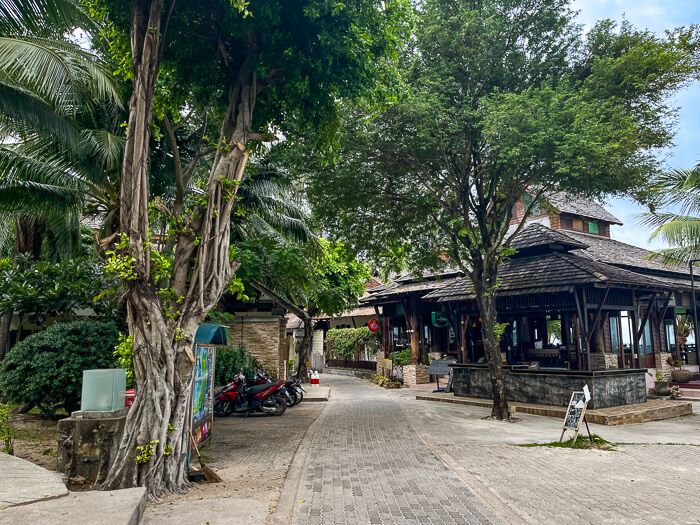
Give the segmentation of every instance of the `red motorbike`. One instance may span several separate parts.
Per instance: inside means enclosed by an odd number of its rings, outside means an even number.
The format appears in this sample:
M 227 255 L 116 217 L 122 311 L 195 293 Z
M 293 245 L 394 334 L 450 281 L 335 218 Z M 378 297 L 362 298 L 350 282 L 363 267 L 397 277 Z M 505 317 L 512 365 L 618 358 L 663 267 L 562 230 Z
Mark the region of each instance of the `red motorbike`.
M 245 376 L 241 372 L 235 376 L 233 381 L 216 394 L 216 399 L 214 405 L 214 414 L 218 417 L 224 417 L 236 413 L 243 413 L 247 415 L 256 412 L 280 416 L 286 411 L 287 404 L 283 396 L 284 381 L 273 382 L 247 387 Z

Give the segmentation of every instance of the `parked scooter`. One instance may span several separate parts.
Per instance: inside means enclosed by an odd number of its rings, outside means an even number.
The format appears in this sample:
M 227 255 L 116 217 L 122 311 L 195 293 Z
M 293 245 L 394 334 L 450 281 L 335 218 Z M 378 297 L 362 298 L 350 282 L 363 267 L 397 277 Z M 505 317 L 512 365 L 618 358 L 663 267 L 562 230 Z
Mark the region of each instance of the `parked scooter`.
M 289 407 L 299 404 L 303 399 L 305 391 L 301 385 L 301 381 L 295 378 L 291 378 L 285 381 L 285 388 L 287 403 Z M 267 373 L 261 370 L 257 370 L 254 377 L 254 384 L 258 385 L 268 382 L 272 382 Z
M 286 411 L 287 403 L 283 397 L 285 381 L 270 382 L 248 387 L 244 374 L 240 372 L 234 378 L 232 382 L 225 386 L 216 396 L 216 400 L 214 404 L 214 414 L 218 417 L 224 417 L 236 413 L 243 413 L 247 415 L 251 413 L 258 412 L 273 415 L 282 415 Z

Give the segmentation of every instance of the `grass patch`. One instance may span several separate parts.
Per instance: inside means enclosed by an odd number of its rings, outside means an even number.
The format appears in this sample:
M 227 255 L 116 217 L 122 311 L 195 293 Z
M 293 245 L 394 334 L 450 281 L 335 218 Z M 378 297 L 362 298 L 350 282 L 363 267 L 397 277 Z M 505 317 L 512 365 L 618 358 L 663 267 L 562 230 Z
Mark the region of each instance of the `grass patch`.
M 585 449 L 608 450 L 615 450 L 615 444 L 610 442 L 595 434 L 592 435 L 593 442 L 590 441 L 587 435 L 582 435 L 580 434 L 574 444 L 573 437 L 563 442 L 532 443 L 516 445 L 522 447 L 539 447 Z

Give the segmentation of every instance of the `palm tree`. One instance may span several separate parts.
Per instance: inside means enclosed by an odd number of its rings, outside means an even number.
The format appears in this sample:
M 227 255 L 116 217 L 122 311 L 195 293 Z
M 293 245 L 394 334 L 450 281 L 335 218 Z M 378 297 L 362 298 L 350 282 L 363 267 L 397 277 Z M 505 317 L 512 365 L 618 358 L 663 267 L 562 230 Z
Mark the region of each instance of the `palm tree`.
M 688 264 L 691 260 L 700 258 L 700 164 L 691 170 L 676 170 L 660 175 L 653 183 L 651 189 L 651 211 L 643 215 L 643 222 L 655 228 L 649 240 L 660 240 L 671 247 L 659 250 L 652 256 L 670 264 Z
M 104 177 L 104 172 L 121 153 L 120 139 L 95 124 L 120 103 L 116 84 L 107 68 L 95 55 L 66 39 L 64 35 L 78 27 L 90 31 L 98 29 L 77 1 L 71 0 L 0 0 L 0 145 L 0 247 L 8 245 L 14 238 L 16 251 L 40 255 L 44 240 L 49 239 L 56 250 L 74 244 L 78 237 L 79 212 L 86 198 L 100 196 L 94 189 L 95 177 Z

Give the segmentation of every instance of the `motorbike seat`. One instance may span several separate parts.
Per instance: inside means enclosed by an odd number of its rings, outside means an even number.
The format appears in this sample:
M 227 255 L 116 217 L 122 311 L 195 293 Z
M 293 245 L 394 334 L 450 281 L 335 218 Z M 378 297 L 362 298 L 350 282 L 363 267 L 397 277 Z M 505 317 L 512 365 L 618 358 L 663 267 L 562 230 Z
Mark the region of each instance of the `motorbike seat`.
M 246 393 L 249 394 L 254 395 L 262 391 L 267 389 L 275 383 L 270 382 L 262 384 L 253 386 L 249 388 L 247 388 Z

